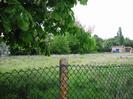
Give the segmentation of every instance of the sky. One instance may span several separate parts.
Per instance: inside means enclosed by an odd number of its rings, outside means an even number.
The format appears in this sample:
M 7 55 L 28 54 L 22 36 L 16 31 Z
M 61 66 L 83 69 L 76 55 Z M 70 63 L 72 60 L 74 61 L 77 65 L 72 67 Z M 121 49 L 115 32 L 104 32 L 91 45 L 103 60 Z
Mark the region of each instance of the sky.
M 93 31 L 92 33 L 93 35 L 96 34 L 100 37 L 104 39 L 110 38 L 116 36 L 119 26 L 120 27 L 122 28 L 122 32 L 124 36 L 125 37 L 129 37 L 127 38 L 133 39 L 133 0 L 88 0 L 88 2 L 86 6 L 85 6 L 78 4 L 73 8 L 74 13 L 76 18 L 76 20 L 80 21 L 80 22 L 85 28 L 89 28 L 91 27 Z

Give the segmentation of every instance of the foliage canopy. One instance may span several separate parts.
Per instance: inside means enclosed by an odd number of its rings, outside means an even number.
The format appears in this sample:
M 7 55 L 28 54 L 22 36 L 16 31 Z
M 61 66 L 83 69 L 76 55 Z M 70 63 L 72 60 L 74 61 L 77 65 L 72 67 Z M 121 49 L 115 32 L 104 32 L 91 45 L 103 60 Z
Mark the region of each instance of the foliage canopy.
M 4 32 L 5 38 L 8 42 L 12 41 L 13 40 L 18 42 L 21 41 L 25 41 L 27 42 L 32 41 L 34 36 L 38 36 L 41 37 L 46 36 L 47 33 L 64 33 L 68 28 L 73 26 L 74 20 L 74 14 L 71 8 L 79 1 L 82 4 L 86 4 L 87 2 L 87 0 L 2 0 L 0 3 L 0 13 L 1 11 L 0 18 L 0 32 Z M 60 28 L 60 31 L 58 31 L 58 28 Z
M 86 2 L 89 0 L 1 0 L 0 3 L 0 31 L 2 34 L 3 32 L 5 37 L 2 39 L 8 44 L 11 46 L 11 50 L 15 50 L 16 46 L 21 46 L 18 48 L 29 48 L 34 47 L 37 53 L 38 49 L 38 48 L 40 45 L 46 47 L 46 44 L 44 44 L 45 40 L 45 39 L 49 33 L 51 33 L 55 35 L 59 34 L 63 34 L 67 32 L 71 33 L 72 29 L 75 25 L 75 21 L 74 14 L 71 8 L 72 8 L 79 2 L 84 5 L 88 3 Z

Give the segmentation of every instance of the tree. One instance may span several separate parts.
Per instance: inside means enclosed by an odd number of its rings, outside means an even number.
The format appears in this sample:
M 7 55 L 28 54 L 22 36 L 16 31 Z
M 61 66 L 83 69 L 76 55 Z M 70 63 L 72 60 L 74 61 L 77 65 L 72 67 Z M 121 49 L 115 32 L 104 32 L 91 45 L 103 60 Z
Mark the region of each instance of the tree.
M 98 52 L 102 52 L 103 50 L 103 44 L 104 40 L 101 38 L 97 36 L 99 35 L 94 35 L 94 37 L 96 41 L 96 49 Z
M 51 53 L 58 54 L 67 54 L 71 53 L 75 54 L 80 53 L 80 54 L 89 53 L 95 51 L 96 44 L 95 39 L 90 35 L 92 34 L 88 32 L 84 32 L 86 31 L 81 27 L 76 26 L 72 28 L 73 32 L 69 33 L 65 33 L 64 35 L 58 35 L 54 36 L 52 41 L 51 43 L 50 50 L 51 48 Z
M 125 46 L 128 46 L 133 47 L 133 40 L 128 39 L 130 38 L 125 38 L 124 43 Z
M 122 34 L 122 30 L 120 26 L 119 29 L 117 33 L 116 39 L 118 40 L 118 45 L 121 45 L 121 47 L 124 43 L 124 38 Z
M 52 42 L 51 43 L 50 50 L 52 54 L 69 54 L 70 53 L 69 42 L 67 38 L 67 36 L 59 35 L 55 36 L 54 37 L 54 38 Z
M 24 49 L 31 51 L 31 49 L 34 49 L 36 53 L 38 53 L 36 49 L 43 46 L 44 47 L 40 49 L 45 49 L 45 43 L 44 45 L 45 39 L 45 38 L 49 33 L 56 34 L 62 34 L 66 32 L 70 32 L 70 28 L 73 27 L 75 21 L 74 18 L 74 14 L 71 8 L 79 1 L 82 4 L 86 4 L 87 2 L 87 0 L 1 0 L 0 5 L 0 32 L 4 33 L 5 36 L 4 39 L 10 46 L 13 51 L 16 45 L 18 45 Z M 45 50 L 41 50 L 39 51 L 43 51 Z M 59 29 L 60 27 L 60 31 Z
M 92 37 L 90 32 L 85 31 L 84 27 L 81 25 L 79 21 L 76 21 L 78 22 L 74 24 L 76 25 L 72 25 L 74 26 L 70 28 L 70 32 L 71 30 L 69 37 L 70 35 L 69 39 L 70 43 L 69 46 L 70 44 L 70 48 L 72 52 L 73 53 L 79 53 L 84 54 L 85 53 L 89 53 L 96 50 L 96 43 L 94 38 Z
M 103 51 L 106 52 L 111 52 L 112 46 L 116 46 L 116 43 L 115 38 L 110 38 L 106 40 L 104 40 L 103 47 Z

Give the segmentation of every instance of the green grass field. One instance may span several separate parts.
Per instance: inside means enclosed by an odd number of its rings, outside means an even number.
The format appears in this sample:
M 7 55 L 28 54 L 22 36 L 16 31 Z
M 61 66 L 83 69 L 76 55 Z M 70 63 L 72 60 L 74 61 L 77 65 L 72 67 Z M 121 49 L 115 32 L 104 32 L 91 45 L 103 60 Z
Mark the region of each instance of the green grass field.
M 132 54 L 125 53 L 123 54 L 111 54 L 107 53 L 109 54 L 97 54 L 75 55 L 52 55 L 51 57 L 41 56 L 16 56 L 4 57 L 0 58 L 0 87 L 2 91 L 0 91 L 0 97 L 2 97 L 2 99 L 36 99 L 59 99 L 59 88 L 60 90 L 59 83 L 59 69 L 60 68 L 55 65 L 58 65 L 61 57 L 67 57 L 69 61 L 70 66 L 68 66 L 68 98 L 71 99 L 108 99 L 106 98 L 113 99 L 132 99 L 133 95 L 133 65 L 129 65 L 133 63 L 133 58 Z M 101 64 L 107 64 L 105 65 L 98 66 Z M 89 64 L 87 65 L 80 65 L 82 64 Z M 115 65 L 108 65 L 110 64 L 117 64 Z M 118 67 L 118 64 L 122 64 L 120 65 Z M 90 65 L 95 65 L 91 67 Z M 32 68 L 37 68 L 35 69 Z M 6 73 L 3 72 L 8 72 Z
M 78 63 L 78 65 L 85 64 L 124 64 L 122 63 L 126 64 L 130 64 L 133 63 L 133 54 L 127 53 L 119 54 L 121 53 L 115 54 L 107 53 L 104 53 L 100 54 L 93 54 L 77 55 L 79 54 L 74 55 L 70 54 L 72 55 L 51 55 L 50 57 L 44 56 L 18 56 L 2 57 L 0 59 L 0 72 L 4 72 L 13 70 L 14 69 L 24 69 L 31 68 L 46 67 L 55 66 L 59 64 L 59 61 L 61 57 L 65 57 L 68 58 L 69 64 L 73 65 L 73 64 L 77 65 Z
M 71 99 L 122 99 L 132 99 L 133 95 L 133 72 L 132 74 L 133 69 L 133 65 L 120 65 L 122 66 L 112 65 L 100 66 L 96 66 L 92 67 L 84 65 L 79 66 L 75 65 L 72 65 L 68 67 L 68 98 Z M 49 99 L 59 99 L 59 91 L 60 89 L 59 84 L 60 86 L 59 79 L 59 67 L 48 67 L 50 68 L 38 69 L 29 69 L 25 71 L 14 71 L 11 73 L 0 74 L 0 87 L 2 91 L 0 91 L 0 97 L 2 97 L 2 99 Z

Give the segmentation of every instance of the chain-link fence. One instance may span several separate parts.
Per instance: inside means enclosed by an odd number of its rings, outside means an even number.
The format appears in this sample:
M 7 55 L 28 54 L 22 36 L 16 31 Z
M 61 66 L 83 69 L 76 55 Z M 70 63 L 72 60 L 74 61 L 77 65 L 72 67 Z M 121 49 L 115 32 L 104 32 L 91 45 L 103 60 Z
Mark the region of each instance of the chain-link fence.
M 9 73 L 9 72 L 4 73 L 0 73 L 0 99 L 133 99 L 133 65 L 127 64 L 123 64 L 125 65 L 97 65 L 93 66 L 89 65 L 69 65 L 65 68 L 64 69 L 65 65 L 61 70 L 60 66 L 51 67 L 34 69 L 20 70 L 19 71 L 15 70 Z M 63 98 L 62 95 L 66 95 Z

